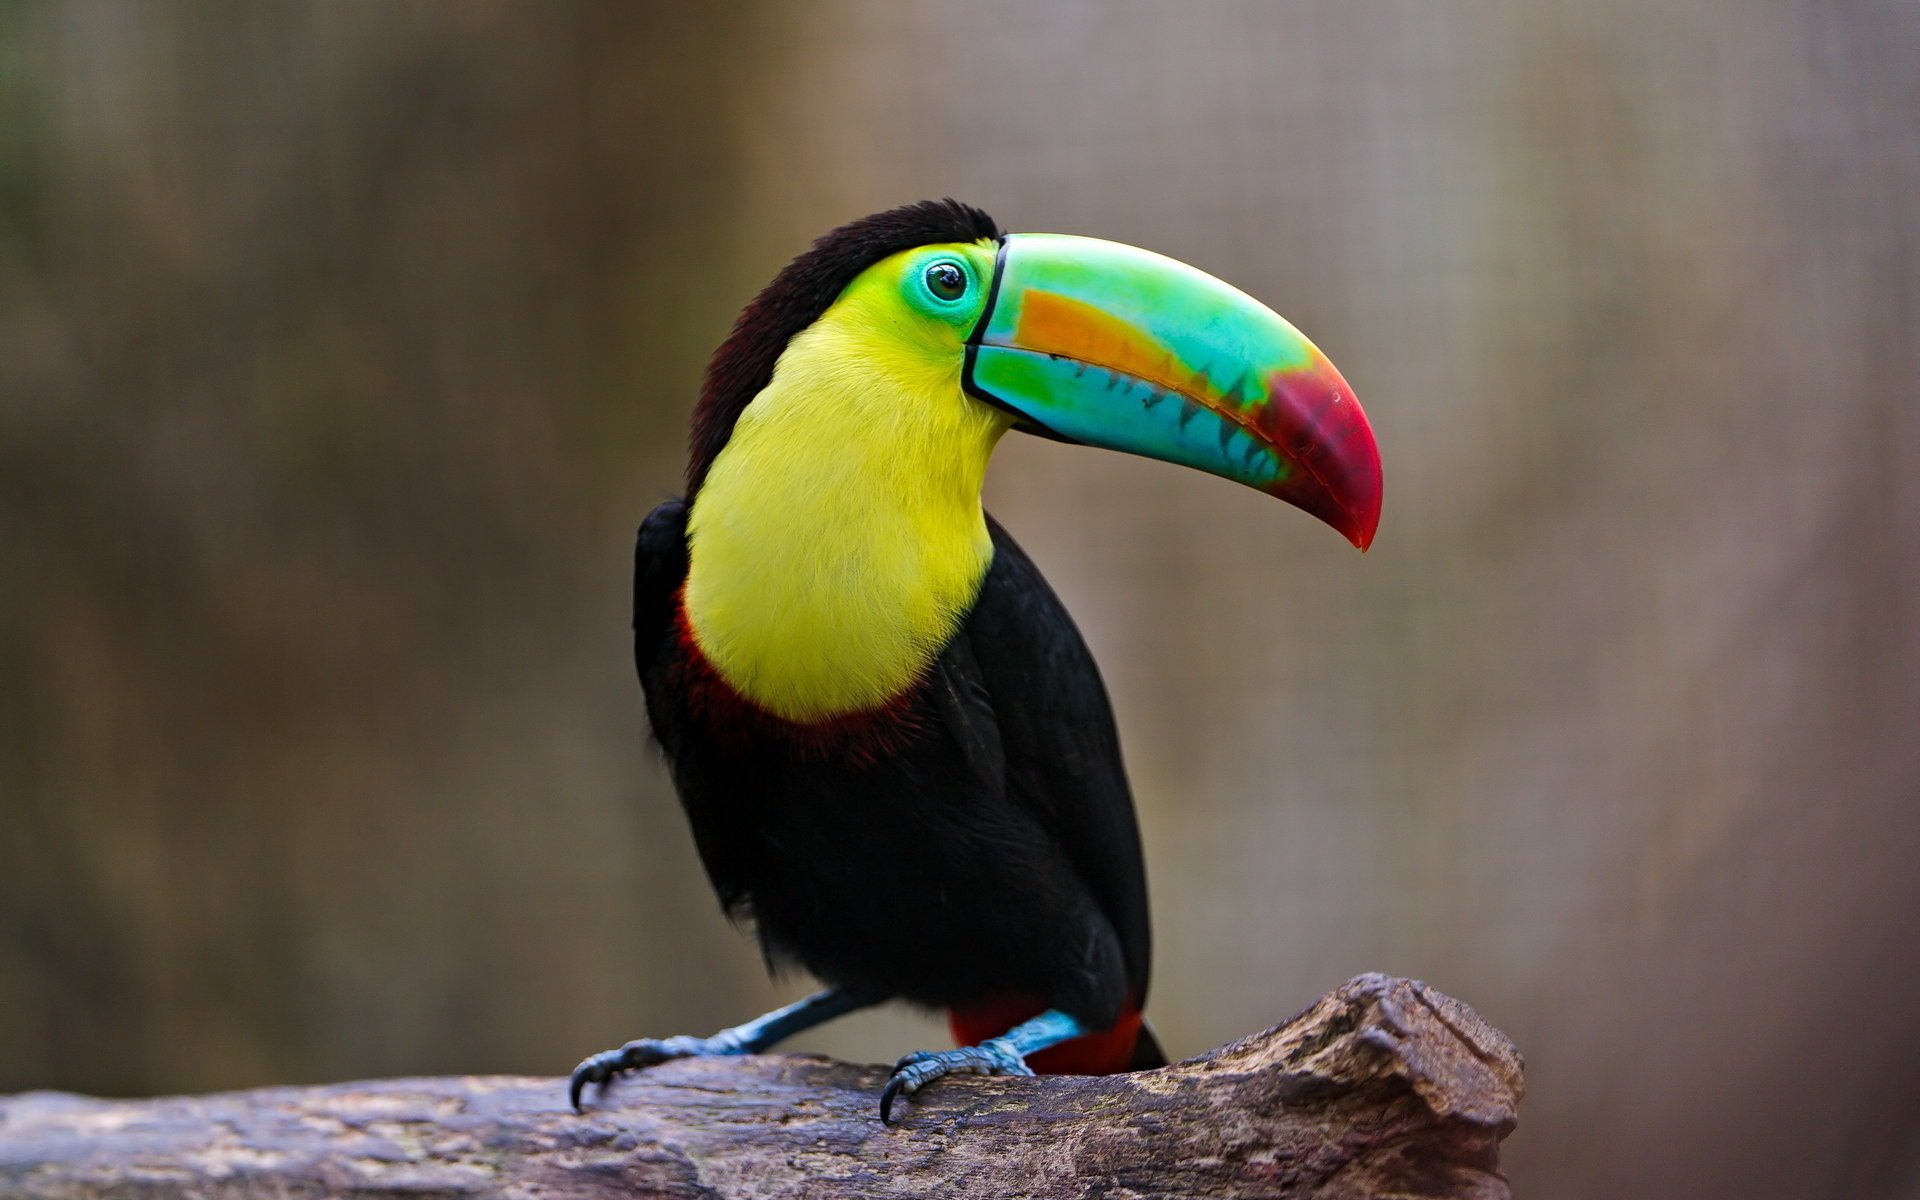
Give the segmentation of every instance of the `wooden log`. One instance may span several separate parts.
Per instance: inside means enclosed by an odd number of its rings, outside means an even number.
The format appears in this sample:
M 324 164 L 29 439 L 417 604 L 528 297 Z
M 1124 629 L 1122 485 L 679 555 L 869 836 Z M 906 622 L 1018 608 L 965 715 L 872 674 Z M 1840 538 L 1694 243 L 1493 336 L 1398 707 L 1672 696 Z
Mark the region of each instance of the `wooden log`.
M 622 1078 L 575 1115 L 560 1079 L 512 1077 L 410 1079 L 120 1102 L 41 1092 L 0 1099 L 0 1195 L 38 1198 L 125 1197 L 165 1200 L 240 1197 L 849 1197 L 1508 1197 L 1497 1148 L 1514 1125 L 1523 1063 L 1511 1043 L 1464 1005 L 1418 982 L 1369 974 L 1348 982 L 1284 1025 L 1166 1069 L 1121 1076 L 943 1080 L 902 1103 L 890 1129 L 876 1119 L 885 1069 L 796 1056 L 674 1061 Z

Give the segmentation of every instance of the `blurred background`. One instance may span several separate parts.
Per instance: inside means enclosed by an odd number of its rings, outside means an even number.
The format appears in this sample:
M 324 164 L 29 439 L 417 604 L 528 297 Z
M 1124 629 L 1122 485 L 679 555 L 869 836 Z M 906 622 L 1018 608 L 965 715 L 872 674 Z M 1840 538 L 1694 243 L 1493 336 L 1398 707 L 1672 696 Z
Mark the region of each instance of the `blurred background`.
M 427 1072 L 564 1072 L 584 1054 L 642 1034 L 712 1031 L 808 988 L 765 979 L 754 947 L 719 917 L 645 729 L 625 625 L 632 528 L 680 480 L 684 425 L 707 354 L 748 297 L 817 233 L 867 211 L 948 193 L 986 207 L 1011 229 L 1079 232 L 1145 245 L 1225 276 L 1287 313 L 1341 365 L 1371 413 L 1386 463 L 1386 513 L 1371 554 L 1258 493 L 1150 462 L 1010 437 L 995 464 L 988 502 L 1051 576 L 1105 666 L 1141 807 L 1159 938 L 1152 1015 L 1178 1056 L 1267 1027 L 1364 969 L 1419 976 L 1474 1005 L 1525 1050 L 1530 1093 L 1506 1158 L 1520 1196 L 1920 1197 L 1920 64 L 1920 10 L 1909 0 L 1700 3 L 888 3 L 806 5 L 5 4 L 0 20 L 0 1086 L 136 1094 Z M 875 1062 L 942 1039 L 938 1023 L 901 1011 L 850 1019 L 799 1046 Z

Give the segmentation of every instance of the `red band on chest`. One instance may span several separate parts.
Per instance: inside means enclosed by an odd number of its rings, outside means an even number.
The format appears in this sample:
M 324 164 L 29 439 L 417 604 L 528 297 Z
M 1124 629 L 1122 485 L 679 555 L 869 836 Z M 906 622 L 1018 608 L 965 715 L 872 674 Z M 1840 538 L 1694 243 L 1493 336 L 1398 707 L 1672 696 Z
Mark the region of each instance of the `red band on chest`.
M 812 722 L 793 721 L 772 713 L 745 696 L 724 679 L 699 648 L 686 613 L 683 585 L 675 604 L 676 637 L 681 651 L 672 669 L 671 684 L 684 699 L 692 715 L 720 742 L 740 748 L 775 743 L 798 760 L 811 762 L 836 760 L 864 768 L 899 753 L 927 729 L 923 681 L 918 681 L 877 709 L 840 715 Z

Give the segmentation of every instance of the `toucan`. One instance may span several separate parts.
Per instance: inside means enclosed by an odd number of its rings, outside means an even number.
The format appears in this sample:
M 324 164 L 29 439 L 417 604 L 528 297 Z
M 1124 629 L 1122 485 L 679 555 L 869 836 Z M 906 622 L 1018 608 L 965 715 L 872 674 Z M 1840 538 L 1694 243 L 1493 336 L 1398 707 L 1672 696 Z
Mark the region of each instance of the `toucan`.
M 982 210 L 951 200 L 919 202 L 854 221 L 820 237 L 747 305 L 712 358 L 693 414 L 685 495 L 658 505 L 638 528 L 633 589 L 634 654 L 654 738 L 669 767 L 701 860 L 727 914 L 751 922 L 770 968 L 800 967 L 826 986 L 801 1002 L 707 1037 L 644 1038 L 585 1059 L 571 1075 L 570 1100 L 626 1071 L 681 1057 L 757 1053 L 802 1030 L 867 1006 L 896 1000 L 947 1012 L 958 1049 L 909 1053 L 897 1063 L 879 1099 L 883 1125 L 898 1098 L 949 1074 L 1109 1073 L 1166 1064 L 1143 1014 L 1151 965 L 1148 897 L 1140 837 L 1108 697 L 1087 645 L 1036 566 L 981 504 L 990 454 L 1008 430 L 1179 463 L 1268 492 L 1327 522 L 1363 551 L 1373 539 L 1381 505 L 1380 461 L 1370 424 L 1340 372 L 1298 330 L 1257 300 L 1200 270 L 1147 251 L 1090 237 L 1006 233 Z

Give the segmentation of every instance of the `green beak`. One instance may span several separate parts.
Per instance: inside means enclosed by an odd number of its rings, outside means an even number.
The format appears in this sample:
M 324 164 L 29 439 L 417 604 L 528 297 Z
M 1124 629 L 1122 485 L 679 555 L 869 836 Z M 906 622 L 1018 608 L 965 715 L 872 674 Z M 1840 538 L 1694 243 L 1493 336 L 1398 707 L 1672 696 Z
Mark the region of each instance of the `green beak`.
M 969 395 L 1010 412 L 1031 432 L 1185 465 L 1272 493 L 1331 524 L 1364 551 L 1373 539 L 1381 502 L 1381 472 L 1376 443 L 1365 414 L 1338 370 L 1297 329 L 1252 297 L 1193 267 L 1131 246 L 1066 235 L 1021 234 L 1002 239 L 987 305 L 969 339 L 963 381 Z

